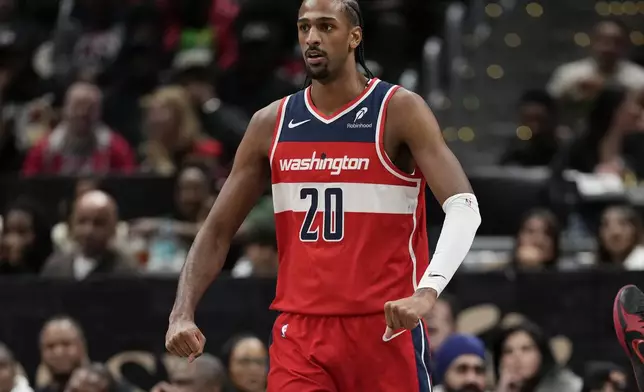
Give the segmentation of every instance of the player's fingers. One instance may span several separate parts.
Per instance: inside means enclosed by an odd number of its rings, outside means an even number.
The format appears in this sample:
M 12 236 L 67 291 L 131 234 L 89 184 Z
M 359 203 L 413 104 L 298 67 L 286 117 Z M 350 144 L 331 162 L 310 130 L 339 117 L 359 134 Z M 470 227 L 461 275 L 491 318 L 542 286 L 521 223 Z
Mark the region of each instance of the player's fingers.
M 386 341 L 391 340 L 394 334 L 394 332 L 388 325 L 383 336 L 383 340 Z
M 199 342 L 202 352 L 204 348 L 206 343 L 206 338 L 200 330 L 197 330 L 196 337 Z
M 385 317 L 386 323 L 388 327 L 393 328 L 393 318 L 392 311 L 393 303 L 391 302 L 387 302 L 384 307 L 385 311 Z
M 181 338 L 180 347 L 183 354 L 183 357 L 189 357 L 193 352 L 191 347 L 189 343 L 190 338 L 185 336 L 182 340 Z
M 401 310 L 399 306 L 395 306 L 392 310 L 392 326 L 391 324 L 392 329 L 396 330 L 401 329 L 405 327 L 403 322 L 401 313 L 400 312 Z
M 188 332 L 186 338 L 185 342 L 188 347 L 190 355 L 191 354 L 200 354 L 202 350 L 202 346 L 198 339 L 196 331 L 194 332 Z

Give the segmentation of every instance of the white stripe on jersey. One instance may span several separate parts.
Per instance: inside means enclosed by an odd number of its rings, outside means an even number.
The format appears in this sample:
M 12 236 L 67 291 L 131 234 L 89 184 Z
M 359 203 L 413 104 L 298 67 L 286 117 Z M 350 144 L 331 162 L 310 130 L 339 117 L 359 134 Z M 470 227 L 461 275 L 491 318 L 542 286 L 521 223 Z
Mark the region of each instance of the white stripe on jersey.
M 325 196 L 325 190 L 331 188 L 342 188 L 342 207 L 344 212 L 395 214 L 407 214 L 414 215 L 418 204 L 419 187 L 363 183 L 279 183 L 272 185 L 273 199 L 275 213 L 288 211 L 301 212 L 306 212 L 310 209 L 312 200 L 306 193 L 302 196 L 301 189 L 313 189 L 317 190 L 318 211 L 324 210 Z

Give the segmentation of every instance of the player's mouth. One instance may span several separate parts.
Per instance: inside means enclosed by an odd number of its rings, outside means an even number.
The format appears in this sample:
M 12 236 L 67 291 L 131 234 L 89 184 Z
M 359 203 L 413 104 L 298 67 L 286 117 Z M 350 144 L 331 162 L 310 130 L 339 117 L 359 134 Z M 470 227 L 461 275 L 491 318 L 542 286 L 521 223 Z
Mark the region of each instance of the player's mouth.
M 307 51 L 306 54 L 306 60 L 309 65 L 313 65 L 313 66 L 322 64 L 326 59 L 326 58 L 323 53 L 318 51 L 313 50 L 311 51 Z

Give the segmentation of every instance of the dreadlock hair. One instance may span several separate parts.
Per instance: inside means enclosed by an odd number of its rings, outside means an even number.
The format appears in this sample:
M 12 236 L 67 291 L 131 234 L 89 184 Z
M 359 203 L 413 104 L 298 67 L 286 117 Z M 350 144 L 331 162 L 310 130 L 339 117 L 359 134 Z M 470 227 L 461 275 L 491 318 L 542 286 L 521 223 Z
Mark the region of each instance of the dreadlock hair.
M 353 28 L 357 26 L 364 30 L 364 23 L 359 4 L 357 0 L 336 0 L 341 2 L 342 11 L 346 14 Z M 365 59 L 364 40 L 362 40 L 354 52 L 356 63 L 360 65 L 365 71 L 368 78 L 373 80 L 374 76 L 370 69 L 367 67 Z M 307 75 L 304 83 L 304 87 L 308 87 L 312 82 L 311 77 Z

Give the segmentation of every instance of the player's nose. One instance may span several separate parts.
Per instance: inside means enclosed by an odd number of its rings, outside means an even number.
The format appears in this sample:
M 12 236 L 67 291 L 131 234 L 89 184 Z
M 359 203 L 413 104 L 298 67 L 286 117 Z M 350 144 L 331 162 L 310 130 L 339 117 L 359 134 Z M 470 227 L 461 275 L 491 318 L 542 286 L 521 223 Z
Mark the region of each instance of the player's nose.
M 308 33 L 306 41 L 306 44 L 311 48 L 319 46 L 321 43 L 321 36 L 319 32 L 316 28 L 311 28 Z

